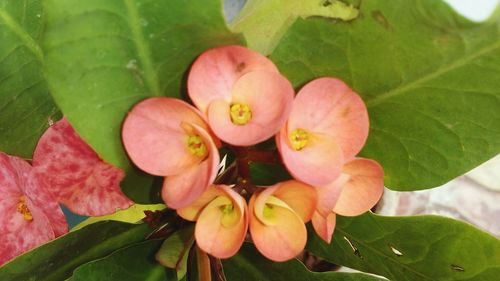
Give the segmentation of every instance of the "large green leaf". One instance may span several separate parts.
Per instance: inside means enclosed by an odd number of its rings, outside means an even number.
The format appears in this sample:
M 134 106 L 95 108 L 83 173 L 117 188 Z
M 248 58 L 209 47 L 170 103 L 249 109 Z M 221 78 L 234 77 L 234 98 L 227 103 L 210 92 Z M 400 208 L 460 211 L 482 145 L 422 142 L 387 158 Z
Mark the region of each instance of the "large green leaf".
M 370 135 L 362 155 L 379 161 L 386 171 L 385 184 L 391 188 L 398 190 L 413 190 L 434 187 L 460 175 L 499 153 L 500 147 L 500 21 L 493 21 L 483 24 L 472 23 L 461 17 L 440 1 L 428 0 L 394 1 L 372 0 L 362 2 L 359 18 L 349 23 L 337 22 L 321 19 L 298 20 L 285 35 L 271 57 L 278 65 L 281 71 L 298 87 L 316 77 L 327 76 L 339 77 L 361 94 L 368 107 L 371 125 Z
M 40 281 L 44 280 L 49 281 L 64 280 L 69 277 L 74 269 L 82 264 L 105 256 L 116 250 L 137 242 L 144 240 L 151 231 L 147 224 L 133 224 L 111 221 L 95 223 L 78 230 L 65 235 L 47 244 L 26 253 L 1 267 L 0 268 L 0 280 L 18 281 L 35 280 Z
M 110 281 L 156 281 L 169 281 L 167 280 L 177 281 L 176 275 L 175 271 L 164 267 L 155 260 L 154 256 L 162 242 L 158 240 L 152 240 L 137 244 L 121 249 L 102 259 L 90 262 L 79 267 L 75 270 L 72 277 L 67 280 L 76 281 L 101 281 L 105 280 Z
M 328 245 L 311 231 L 307 248 L 311 252 L 332 262 L 363 271 L 385 276 L 392 280 L 402 281 L 411 280 L 419 281 L 436 280 L 488 281 L 497 280 L 500 275 L 500 241 L 492 236 L 462 222 L 437 216 L 396 217 L 383 217 L 367 213 L 358 217 L 338 217 L 332 244 Z
M 319 273 L 309 271 L 299 260 L 291 260 L 287 262 L 283 262 L 279 263 L 268 260 L 257 252 L 253 245 L 245 243 L 236 256 L 223 261 L 223 269 L 228 281 L 268 281 L 288 280 L 293 281 L 327 281 L 331 280 L 356 281 L 376 281 L 385 280 L 365 274 L 357 273 L 345 273 L 331 272 Z
M 45 15 L 40 1 L 34 0 L 16 1 L 0 0 L 0 151 L 30 159 L 38 139 L 52 121 L 58 118 L 56 115 L 58 111 L 51 98 L 42 72 L 42 67 L 44 58 L 39 43 L 42 33 Z
M 126 170 L 131 167 L 121 143 L 121 124 L 126 114 L 136 102 L 150 96 L 163 96 L 180 97 L 185 83 L 183 77 L 191 62 L 204 50 L 215 46 L 239 43 L 239 39 L 227 30 L 221 11 L 221 3 L 217 0 L 176 1 L 118 0 L 103 1 L 99 0 L 46 0 L 47 20 L 46 33 L 43 46 L 46 53 L 46 74 L 52 94 L 56 102 L 78 132 L 106 160 Z
M 352 20 L 358 16 L 358 9 L 339 0 L 247 0 L 244 7 L 231 24 L 232 31 L 243 33 L 247 42 L 249 47 L 258 51 L 266 55 L 272 52 L 283 35 L 298 17 L 305 18 L 313 16 L 321 16 L 338 19 L 347 20 Z

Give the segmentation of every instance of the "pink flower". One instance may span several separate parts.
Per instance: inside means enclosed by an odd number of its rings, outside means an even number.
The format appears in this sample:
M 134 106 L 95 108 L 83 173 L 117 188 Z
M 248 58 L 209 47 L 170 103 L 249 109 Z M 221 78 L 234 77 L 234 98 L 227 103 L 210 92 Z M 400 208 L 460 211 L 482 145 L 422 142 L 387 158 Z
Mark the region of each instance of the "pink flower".
M 141 169 L 151 174 L 165 177 L 162 192 L 162 198 L 170 208 L 177 209 L 188 205 L 193 202 L 213 183 L 218 170 L 219 156 L 216 145 L 216 140 L 209 133 L 209 128 L 198 111 L 187 103 L 173 98 L 160 97 L 146 99 L 135 106 L 125 120 L 122 131 L 122 138 L 126 151 L 133 162 Z
M 209 50 L 200 55 L 194 63 L 188 76 L 188 93 L 193 102 L 208 118 L 210 126 L 216 135 L 225 142 L 235 145 L 242 146 L 252 145 L 264 141 L 277 133 L 286 120 L 292 104 L 294 92 L 291 85 L 279 72 L 270 60 L 258 53 L 240 46 L 226 46 Z
M 65 218 L 58 204 L 48 191 L 48 188 L 37 174 L 33 170 L 32 166 L 21 158 L 10 156 L 0 152 L 0 222 L 0 265 L 10 260 L 14 257 L 35 247 L 51 240 L 67 232 L 68 228 Z
M 304 249 L 307 239 L 307 231 L 304 224 L 310 220 L 316 207 L 317 195 L 315 189 L 310 186 L 294 180 L 282 182 L 265 189 L 259 193 L 255 193 L 252 197 L 249 204 L 250 215 L 250 232 L 254 243 L 257 249 L 266 257 L 274 261 L 286 261 L 296 256 Z
M 315 230 L 322 239 L 330 243 L 335 226 L 336 214 L 347 216 L 356 216 L 368 211 L 378 202 L 382 195 L 384 187 L 383 178 L 384 174 L 381 166 L 373 160 L 361 158 L 356 158 L 344 164 L 340 177 L 333 182 L 323 187 L 317 188 L 318 198 L 318 203 L 312 219 L 312 223 Z
M 234 255 L 240 248 L 244 240 L 248 227 L 249 218 L 247 205 L 243 197 L 242 197 L 228 186 L 224 185 L 213 185 L 200 197 L 192 204 L 176 211 L 182 218 L 192 221 L 196 221 L 195 234 L 195 238 L 198 245 L 203 251 L 217 258 L 228 258 Z
M 276 142 L 284 163 L 287 168 L 296 179 L 315 186 L 324 186 L 333 181 L 340 175 L 343 163 L 353 158 L 362 148 L 368 135 L 369 123 L 367 111 L 361 98 L 340 80 L 333 78 L 320 78 L 310 82 L 301 89 L 295 98 L 289 118 L 276 137 Z
M 35 150 L 33 158 L 33 166 L 35 170 L 46 182 L 54 198 L 65 205 L 73 212 L 77 214 L 91 216 L 98 216 L 110 214 L 120 209 L 126 209 L 134 203 L 122 193 L 119 183 L 125 175 L 123 171 L 102 161 L 89 145 L 82 140 L 65 118 L 48 128 L 39 141 Z

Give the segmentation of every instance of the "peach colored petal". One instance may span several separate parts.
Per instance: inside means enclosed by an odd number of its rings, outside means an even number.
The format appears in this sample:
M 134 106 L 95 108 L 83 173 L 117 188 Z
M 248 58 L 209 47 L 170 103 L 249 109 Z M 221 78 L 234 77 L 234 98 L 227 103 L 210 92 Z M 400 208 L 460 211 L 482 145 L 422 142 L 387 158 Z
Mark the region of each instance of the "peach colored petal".
M 357 158 L 347 163 L 346 163 L 343 169 L 343 173 L 348 174 L 351 178 L 344 186 L 333 210 L 334 212 L 344 216 L 357 216 L 371 209 L 379 200 L 383 194 L 384 184 L 383 180 L 384 174 L 382 167 L 375 161 L 369 159 Z
M 331 212 L 325 217 L 320 214 L 321 213 L 315 212 L 312 218 L 312 224 L 315 231 L 325 242 L 330 243 L 331 243 L 333 233 L 335 228 L 336 222 L 336 217 L 335 213 Z
M 266 71 L 254 71 L 244 75 L 236 81 L 232 90 L 232 96 L 230 100 L 225 100 L 219 99 L 211 103 L 208 109 L 208 117 L 211 128 L 218 137 L 228 143 L 241 146 L 253 145 L 263 141 L 271 137 L 278 132 L 285 122 L 291 109 L 294 93 L 292 86 L 284 77 L 277 73 Z M 230 108 L 232 104 L 243 104 L 249 106 L 252 113 L 252 117 L 248 123 L 244 125 L 235 125 L 231 120 L 230 113 Z
M 178 174 L 191 166 L 200 162 L 200 157 L 195 156 L 188 151 L 186 143 L 188 134 L 182 124 L 185 123 L 197 125 L 208 131 L 208 127 L 198 111 L 190 105 L 178 99 L 163 97 L 157 97 L 144 100 L 135 106 L 125 119 L 122 130 L 122 138 L 126 151 L 133 162 L 141 169 L 151 174 L 161 176 L 168 176 Z
M 266 203 L 268 210 L 266 214 L 260 213 L 265 210 L 259 210 L 255 207 L 256 199 L 255 193 L 251 199 L 249 205 L 250 215 L 250 232 L 254 243 L 257 249 L 266 257 L 274 261 L 286 261 L 296 256 L 304 249 L 307 239 L 307 232 L 302 218 L 283 202 L 279 199 L 273 196 L 268 197 Z M 259 217 L 265 217 L 265 222 L 261 221 L 257 216 L 257 212 L 260 212 Z
M 190 221 L 196 221 L 203 208 L 217 196 L 225 195 L 222 189 L 218 188 L 214 185 L 211 185 L 196 201 L 182 208 L 176 210 L 178 215 L 183 218 Z
M 337 144 L 334 138 L 326 135 L 316 134 L 310 134 L 308 144 L 302 149 L 297 151 L 291 148 L 288 142 L 285 126 L 276 137 L 276 142 L 284 163 L 289 172 L 297 179 L 313 186 L 323 186 L 335 180 L 340 175 L 343 162 L 343 157 L 341 149 Z
M 332 211 L 339 197 L 343 187 L 348 180 L 350 179 L 349 175 L 341 174 L 337 179 L 330 183 L 322 187 L 317 187 L 318 201 L 316 211 L 320 214 L 325 217 Z
M 81 215 L 98 216 L 110 214 L 119 209 L 126 209 L 133 204 L 122 192 L 119 184 L 125 175 L 123 171 L 102 161 L 89 145 L 84 142 L 65 118 L 64 118 L 47 129 L 40 139 L 35 150 L 33 157 L 34 173 L 47 184 L 49 191 L 55 199 L 65 205 L 73 212 Z
M 231 91 L 236 80 L 246 73 L 258 70 L 265 70 L 278 73 L 276 66 L 268 59 L 264 56 L 247 48 L 240 46 L 226 46 L 212 49 L 201 54 L 196 60 L 191 68 L 188 78 L 188 92 L 190 97 L 193 102 L 200 110 L 206 114 L 210 103 L 220 99 L 230 101 Z
M 248 211 L 246 203 L 242 197 L 227 187 L 221 186 L 227 195 L 217 197 L 206 206 L 201 213 L 197 221 L 195 231 L 195 235 L 198 246 L 204 251 L 218 258 L 228 258 L 234 255 L 240 248 L 244 240 L 248 226 Z M 232 211 L 226 213 L 222 210 L 228 206 L 232 206 Z
M 307 84 L 300 90 L 295 99 L 293 106 L 292 112 L 288 121 L 288 133 L 298 128 L 306 129 L 314 132 L 328 135 L 333 137 L 341 147 L 346 160 L 350 159 L 356 155 L 362 148 L 367 138 L 369 127 L 368 113 L 365 105 L 362 99 L 343 82 L 335 78 L 320 78 L 312 81 Z
M 292 180 L 276 184 L 280 186 L 273 192 L 273 195 L 283 201 L 289 206 L 301 217 L 304 222 L 308 222 L 311 218 L 315 210 L 318 198 L 317 193 L 315 188 L 311 186 L 298 181 Z
M 181 173 L 173 176 L 165 177 L 162 190 L 162 197 L 168 207 L 175 209 L 184 207 L 194 202 L 214 181 L 218 171 L 218 166 L 220 159 L 217 149 L 209 134 L 202 128 L 194 124 L 190 124 L 195 131 L 202 139 L 204 143 L 208 146 L 209 153 L 207 158 L 199 164 L 191 167 L 185 170 Z

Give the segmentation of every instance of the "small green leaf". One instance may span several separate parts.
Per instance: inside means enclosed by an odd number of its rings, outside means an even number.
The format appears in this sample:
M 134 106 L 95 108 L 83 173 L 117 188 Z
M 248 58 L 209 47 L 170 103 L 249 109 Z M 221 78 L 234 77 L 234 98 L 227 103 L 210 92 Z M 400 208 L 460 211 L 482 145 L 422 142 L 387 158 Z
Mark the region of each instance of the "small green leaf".
M 154 255 L 160 246 L 161 240 L 150 240 L 121 249 L 102 259 L 90 262 L 79 267 L 75 270 L 72 277 L 67 280 L 76 281 L 100 281 L 104 280 L 115 281 L 168 281 L 177 281 L 174 271 L 166 268 L 155 261 Z
M 141 221 L 145 216 L 144 211 L 149 210 L 149 211 L 162 210 L 167 207 L 163 204 L 151 204 L 147 205 L 135 204 L 125 210 L 121 210 L 114 213 L 110 215 L 95 217 L 91 217 L 80 223 L 71 229 L 71 231 L 75 231 L 84 227 L 91 224 L 96 223 L 100 221 L 105 221 L 109 220 L 114 221 L 118 221 L 130 223 L 136 223 Z
M 362 2 L 360 18 L 348 23 L 327 21 L 323 19 L 298 20 L 289 30 L 270 57 L 297 88 L 317 77 L 331 76 L 340 78 L 361 95 L 368 107 L 370 118 L 370 135 L 361 155 L 378 161 L 384 166 L 386 186 L 398 190 L 416 190 L 438 186 L 472 169 L 500 152 L 500 21 L 485 23 L 473 23 L 456 14 L 451 8 L 440 1 L 430 0 L 393 1 L 374 0 Z
M 385 217 L 367 213 L 358 217 L 337 217 L 337 224 L 333 237 L 333 243 L 328 245 L 310 230 L 307 249 L 316 255 L 332 262 L 363 271 L 385 276 L 391 280 L 425 281 L 448 280 L 487 281 L 496 280 L 500 274 L 500 240 L 467 224 L 453 219 L 435 216 L 395 217 Z
M 25 1 L 16 1 L 0 0 L 0 137 L 0 151 L 30 159 L 39 138 L 48 126 L 59 118 L 58 110 L 51 98 L 43 75 L 42 68 L 44 57 L 39 45 L 42 35 L 45 14 L 40 1 L 33 0 Z
M 164 266 L 170 268 L 175 269 L 177 273 L 177 277 L 179 280 L 186 276 L 187 270 L 187 264 L 188 260 L 189 252 L 195 241 L 194 234 L 194 225 L 190 225 L 176 232 L 171 235 L 164 241 L 159 250 L 156 254 L 156 260 Z
M 250 163 L 251 180 L 252 184 L 262 186 L 268 186 L 273 185 L 279 182 L 291 179 L 290 175 L 283 165 L 262 163 Z
M 266 55 L 271 53 L 276 46 L 283 35 L 298 17 L 305 18 L 313 16 L 320 16 L 329 18 L 345 20 L 345 21 L 355 19 L 359 13 L 357 8 L 338 0 L 247 0 L 244 7 L 231 24 L 232 31 L 243 33 L 247 41 L 248 47 L 256 50 Z
M 116 250 L 136 242 L 143 241 L 152 230 L 145 224 L 132 224 L 110 221 L 105 222 L 99 222 L 85 227 L 77 231 L 71 232 L 49 243 L 43 245 L 18 257 L 0 268 L 0 280 L 19 281 L 33 280 L 42 281 L 47 281 L 64 280 L 69 277 L 74 269 L 82 264 L 105 256 Z
M 240 250 L 237 255 L 227 260 L 223 260 L 223 269 L 228 281 L 268 281 L 286 280 L 297 281 L 327 281 L 331 280 L 358 281 L 378 281 L 385 280 L 365 274 L 357 273 L 345 273 L 331 272 L 319 273 L 310 271 L 299 261 L 295 259 L 285 262 L 274 262 L 267 259 L 257 252 L 253 245 L 245 243 Z

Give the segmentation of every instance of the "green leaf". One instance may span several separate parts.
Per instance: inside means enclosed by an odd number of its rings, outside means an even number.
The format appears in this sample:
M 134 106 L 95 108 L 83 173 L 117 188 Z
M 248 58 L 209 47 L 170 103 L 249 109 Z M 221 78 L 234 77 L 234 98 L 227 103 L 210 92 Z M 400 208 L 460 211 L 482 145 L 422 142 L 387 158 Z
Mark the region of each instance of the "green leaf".
M 135 204 L 128 208 L 129 209 L 121 210 L 109 215 L 95 217 L 91 217 L 80 223 L 72 228 L 71 231 L 75 231 L 84 227 L 88 225 L 102 221 L 106 221 L 108 220 L 125 222 L 132 223 L 136 223 L 142 220 L 145 216 L 144 211 L 151 211 L 162 210 L 167 207 L 163 204 L 151 204 L 147 205 Z
M 492 236 L 460 221 L 437 216 L 385 217 L 367 213 L 361 216 L 348 218 L 338 216 L 332 244 L 328 245 L 310 231 L 307 249 L 316 255 L 332 262 L 363 271 L 385 276 L 391 280 L 405 281 L 416 280 L 420 281 L 433 280 L 492 281 L 497 279 L 500 274 L 500 241 Z
M 174 271 L 166 268 L 155 261 L 154 257 L 155 253 L 158 249 L 162 241 L 158 240 L 150 240 L 121 249 L 102 259 L 90 262 L 79 267 L 75 270 L 72 277 L 67 280 L 76 281 L 100 281 L 104 280 L 115 281 L 142 281 L 146 280 L 151 281 L 163 281 L 167 280 L 177 281 Z
M 163 243 L 158 251 L 156 255 L 156 260 L 164 266 L 170 268 L 175 269 L 177 273 L 177 279 L 181 279 L 186 276 L 188 259 L 190 250 L 193 245 L 195 241 L 194 234 L 194 223 L 170 235 Z
M 252 184 L 262 186 L 270 186 L 282 181 L 288 180 L 292 178 L 286 169 L 283 165 L 263 163 L 256 163 L 252 162 L 250 165 L 251 180 Z
M 43 21 L 45 16 L 42 8 L 41 1 L 30 0 L 26 1 L 16 1 L 0 0 L 0 137 L 0 151 L 30 159 L 39 138 L 51 122 L 59 118 L 58 111 L 49 94 L 42 70 L 43 60 L 43 54 L 39 44 L 42 34 Z
M 0 280 L 19 281 L 33 280 L 44 281 L 64 280 L 69 277 L 74 269 L 82 264 L 105 256 L 116 250 L 137 242 L 144 240 L 151 230 L 146 224 L 133 224 L 111 221 L 101 222 L 87 226 L 77 231 L 71 232 L 49 243 L 43 245 L 18 257 L 0 268 Z
M 240 39 L 227 30 L 221 11 L 221 3 L 217 0 L 178 1 L 112 0 L 107 1 L 95 0 L 82 1 L 74 0 L 46 0 L 45 4 L 47 15 L 46 33 L 43 46 L 46 56 L 45 70 L 51 93 L 63 112 L 79 134 L 92 146 L 103 159 L 123 169 L 130 175 L 132 167 L 122 146 L 121 139 L 121 124 L 127 113 L 138 101 L 151 96 L 163 96 L 180 97 L 184 93 L 185 81 L 184 77 L 191 63 L 202 51 L 216 46 L 241 43 Z M 131 187 L 141 190 L 150 183 L 152 177 L 146 177 L 150 182 L 134 182 Z
M 374 0 L 362 2 L 360 19 L 347 23 L 337 23 L 321 19 L 298 20 L 290 29 L 271 56 L 285 75 L 298 87 L 317 77 L 332 76 L 342 79 L 362 96 L 368 107 L 371 125 L 369 138 L 361 155 L 379 161 L 386 171 L 385 184 L 394 190 L 416 190 L 438 186 L 466 172 L 499 153 L 500 147 L 500 73 L 500 21 L 480 24 L 470 22 L 458 15 L 442 2 L 433 0 L 391 1 Z
M 257 252 L 253 245 L 245 242 L 237 255 L 227 260 L 223 260 L 223 269 L 228 281 L 253 281 L 257 280 L 262 281 L 292 280 L 303 281 L 322 281 L 333 280 L 356 281 L 376 281 L 385 280 L 365 274 L 357 273 L 345 273 L 331 272 L 319 273 L 310 271 L 299 261 L 295 259 L 285 262 L 274 262 L 267 259 Z
M 298 17 L 303 18 L 314 16 L 319 16 L 344 20 L 350 20 L 355 19 L 358 15 L 358 10 L 352 6 L 338 0 L 247 0 L 244 7 L 231 24 L 232 31 L 243 33 L 247 41 L 248 47 L 256 50 L 266 55 L 272 52 L 283 35 Z

